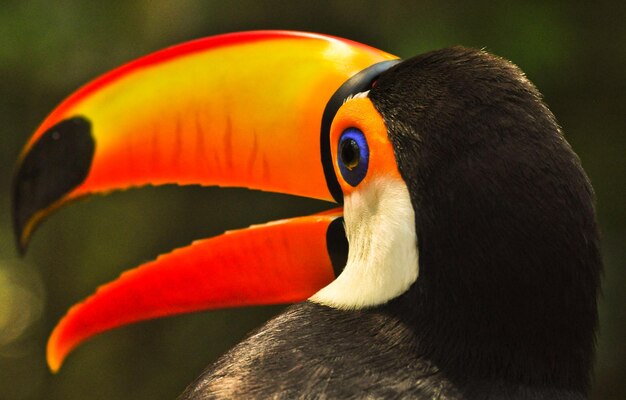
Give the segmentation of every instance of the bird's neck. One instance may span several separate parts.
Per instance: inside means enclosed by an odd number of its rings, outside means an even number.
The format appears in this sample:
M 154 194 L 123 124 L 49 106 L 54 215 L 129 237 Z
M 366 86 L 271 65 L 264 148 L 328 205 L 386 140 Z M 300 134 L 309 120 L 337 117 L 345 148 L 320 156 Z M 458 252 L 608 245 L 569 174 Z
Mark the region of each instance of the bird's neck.
M 495 390 L 531 388 L 543 388 L 586 395 L 589 385 L 593 353 L 595 314 L 588 316 L 563 310 L 537 298 L 540 294 L 516 292 L 511 288 L 503 288 L 502 293 L 485 295 L 464 292 L 458 288 L 445 288 L 432 282 L 422 282 L 418 282 L 407 294 L 386 305 L 386 311 L 401 316 L 411 315 L 407 322 L 416 338 L 417 352 L 428 359 L 446 376 L 457 385 L 468 391 L 483 390 L 489 385 Z

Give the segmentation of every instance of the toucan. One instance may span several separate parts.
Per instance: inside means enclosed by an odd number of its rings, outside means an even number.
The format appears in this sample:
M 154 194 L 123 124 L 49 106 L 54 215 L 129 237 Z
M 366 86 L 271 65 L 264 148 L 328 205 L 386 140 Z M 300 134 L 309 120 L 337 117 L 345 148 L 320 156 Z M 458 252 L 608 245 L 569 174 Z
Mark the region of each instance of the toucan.
M 27 143 L 18 160 L 13 186 L 13 218 L 18 247 L 24 252 L 37 225 L 58 208 L 89 195 L 142 186 L 167 184 L 239 187 L 303 196 L 335 203 L 328 211 L 254 226 L 197 241 L 127 272 L 70 309 L 52 332 L 47 347 L 48 365 L 56 372 L 73 348 L 96 334 L 137 321 L 193 311 L 262 304 L 296 303 L 255 331 L 206 370 L 182 393 L 181 399 L 244 398 L 586 399 L 591 385 L 601 264 L 593 190 L 580 162 L 538 90 L 513 63 L 484 51 L 462 47 L 445 48 L 405 59 L 354 41 L 319 34 L 283 31 L 253 31 L 199 39 L 148 55 L 103 75 L 72 94 L 48 116 Z

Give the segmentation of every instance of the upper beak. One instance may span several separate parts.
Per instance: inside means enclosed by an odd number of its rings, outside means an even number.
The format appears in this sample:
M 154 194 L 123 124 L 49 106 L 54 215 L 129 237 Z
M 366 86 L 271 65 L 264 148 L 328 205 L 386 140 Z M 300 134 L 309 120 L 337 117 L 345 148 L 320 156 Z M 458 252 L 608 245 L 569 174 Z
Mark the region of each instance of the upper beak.
M 397 57 L 355 42 L 314 34 L 274 31 L 261 31 L 217 36 L 172 47 L 137 60 L 108 73 L 79 89 L 54 110 L 36 131 L 21 154 L 14 179 L 13 212 L 15 232 L 20 249 L 24 251 L 37 224 L 57 208 L 82 196 L 137 186 L 173 183 L 246 187 L 331 201 L 342 199 L 330 163 L 327 129 L 337 108 L 349 92 L 371 84 L 378 64 Z M 48 362 L 55 371 L 69 351 L 88 337 L 108 329 L 139 320 L 195 310 L 240 305 L 303 301 L 334 279 L 333 266 L 327 237 L 336 237 L 341 228 L 340 210 L 254 227 L 194 243 L 126 273 L 71 310 L 53 332 L 48 349 Z

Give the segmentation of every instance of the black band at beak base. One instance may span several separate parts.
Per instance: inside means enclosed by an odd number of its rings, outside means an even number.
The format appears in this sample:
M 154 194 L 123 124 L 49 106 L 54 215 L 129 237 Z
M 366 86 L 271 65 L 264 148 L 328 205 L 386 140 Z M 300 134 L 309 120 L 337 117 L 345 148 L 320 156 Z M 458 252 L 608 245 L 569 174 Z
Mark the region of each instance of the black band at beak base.
M 325 177 L 330 193 L 339 204 L 343 204 L 343 194 L 334 172 L 330 147 L 330 130 L 332 122 L 337 112 L 347 98 L 361 92 L 371 89 L 372 85 L 383 72 L 402 61 L 400 58 L 395 60 L 389 60 L 377 63 L 361 71 L 354 75 L 340 86 L 327 103 L 322 117 L 320 141 L 321 159 Z
M 345 267 L 347 262 L 349 246 L 346 235 L 344 225 L 344 218 L 340 217 L 332 221 L 327 228 L 326 236 L 327 250 L 332 264 L 335 277 L 338 277 Z

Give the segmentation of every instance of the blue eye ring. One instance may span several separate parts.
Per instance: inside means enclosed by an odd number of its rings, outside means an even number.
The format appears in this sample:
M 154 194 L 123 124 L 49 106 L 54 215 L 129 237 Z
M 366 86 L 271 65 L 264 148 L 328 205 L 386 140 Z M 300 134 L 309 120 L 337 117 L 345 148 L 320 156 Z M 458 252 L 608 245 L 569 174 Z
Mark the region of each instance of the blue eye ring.
M 367 173 L 369 161 L 369 149 L 367 141 L 362 131 L 352 127 L 345 130 L 340 137 L 337 149 L 337 162 L 342 176 L 345 181 L 352 186 L 355 187 L 364 179 Z

